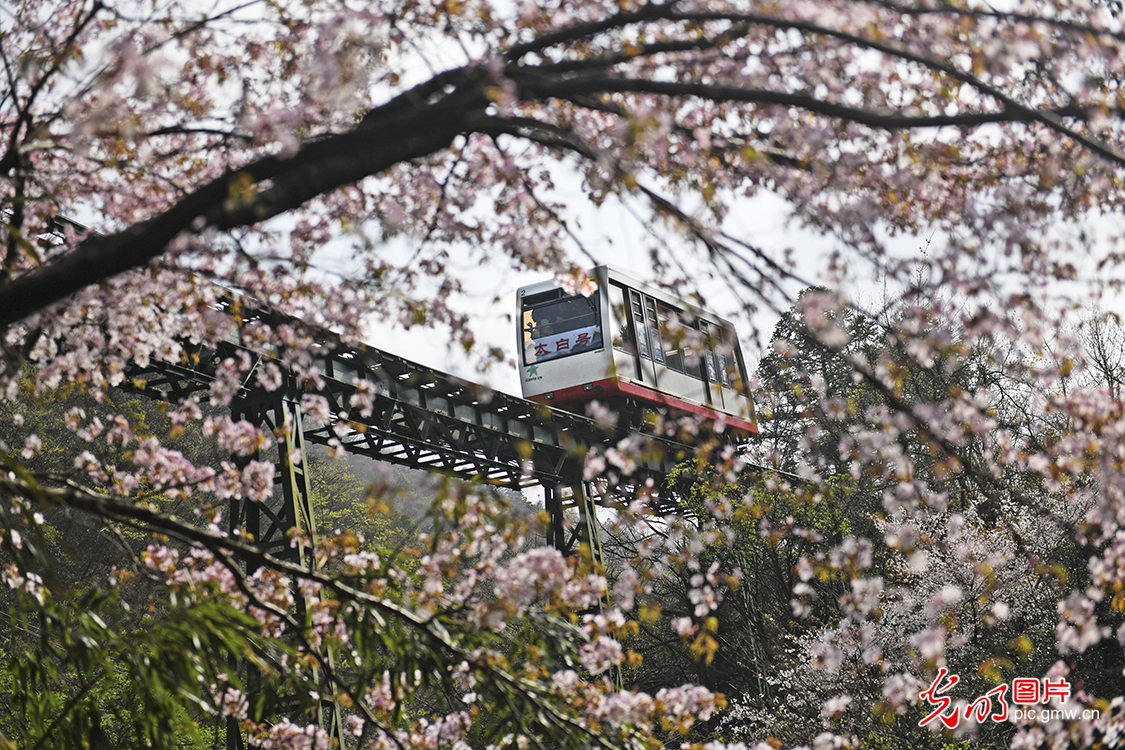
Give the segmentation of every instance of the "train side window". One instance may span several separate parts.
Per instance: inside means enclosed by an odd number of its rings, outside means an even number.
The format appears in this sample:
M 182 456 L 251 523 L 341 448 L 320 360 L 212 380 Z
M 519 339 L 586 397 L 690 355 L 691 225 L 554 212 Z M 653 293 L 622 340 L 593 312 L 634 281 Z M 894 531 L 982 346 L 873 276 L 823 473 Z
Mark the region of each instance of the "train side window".
M 716 351 L 716 366 L 721 384 L 725 387 L 731 387 L 731 383 L 728 360 L 727 356 L 719 351 Z
M 697 380 L 706 381 L 704 370 L 704 359 L 705 347 L 703 334 L 699 330 L 699 323 L 694 317 L 681 312 L 680 321 L 683 331 L 683 339 L 682 344 L 684 373 Z
M 729 328 L 723 328 L 720 341 L 716 346 L 716 354 L 720 380 L 724 387 L 733 388 L 735 379 L 740 380 L 741 376 L 737 371 L 737 360 L 735 354 L 735 336 L 733 330 Z
M 707 379 L 708 383 L 718 383 L 727 388 L 733 387 L 731 375 L 731 371 L 733 364 L 733 353 L 729 339 L 729 332 L 707 321 L 699 320 L 699 328 L 704 340 L 704 360 Z
M 683 348 L 685 339 L 685 332 L 679 320 L 680 316 L 678 311 L 660 302 L 658 306 L 659 314 L 659 326 L 667 367 L 677 372 L 685 372 Z
M 717 343 L 714 337 L 715 331 L 715 327 L 707 321 L 700 320 L 698 324 L 703 339 L 702 344 L 702 355 L 707 383 L 715 383 L 720 382 L 716 362 L 714 347 Z

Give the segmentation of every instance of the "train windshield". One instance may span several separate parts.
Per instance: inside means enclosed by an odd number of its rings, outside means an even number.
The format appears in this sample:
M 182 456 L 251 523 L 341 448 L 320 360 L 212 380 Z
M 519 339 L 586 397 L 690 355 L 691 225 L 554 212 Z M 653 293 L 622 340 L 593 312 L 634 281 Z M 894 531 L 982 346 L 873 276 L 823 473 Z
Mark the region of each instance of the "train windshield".
M 572 354 L 599 349 L 602 345 L 599 297 L 597 291 L 589 296 L 575 295 L 565 295 L 560 289 L 525 297 L 522 302 L 522 322 L 524 358 L 525 364 L 541 363 Z

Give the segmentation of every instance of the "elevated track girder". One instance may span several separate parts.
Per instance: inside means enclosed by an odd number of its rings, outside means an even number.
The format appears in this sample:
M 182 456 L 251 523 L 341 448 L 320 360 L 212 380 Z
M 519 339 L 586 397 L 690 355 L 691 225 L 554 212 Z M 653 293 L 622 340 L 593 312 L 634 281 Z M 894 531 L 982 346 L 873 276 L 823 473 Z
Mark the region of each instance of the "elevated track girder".
M 438 472 L 468 481 L 517 489 L 541 485 L 549 517 L 547 542 L 568 557 L 583 549 L 597 564 L 603 564 L 596 512 L 597 498 L 582 473 L 589 450 L 604 453 L 629 434 L 627 428 L 601 429 L 592 419 L 491 390 L 371 347 L 345 345 L 325 330 L 309 364 L 318 377 L 300 380 L 267 352 L 256 352 L 241 339 L 241 324 L 238 337 L 207 346 L 183 341 L 180 361 L 134 364 L 126 374 L 126 388 L 168 403 L 209 393 L 224 362 L 233 358 L 252 363 L 230 403 L 232 416 L 271 431 L 277 442 L 273 501 L 232 500 L 227 517 L 230 529 L 250 534 L 265 553 L 305 566 L 316 565 L 309 545 L 317 533 L 311 495 L 307 443 L 319 444 L 416 469 Z M 638 469 L 622 482 L 638 484 L 648 479 L 659 481 L 692 450 L 674 441 L 650 438 L 651 447 L 636 459 Z M 227 312 L 243 325 L 251 320 L 308 327 L 299 321 L 259 307 L 228 303 Z M 338 706 L 322 700 L 317 720 L 344 747 Z M 303 397 L 311 392 L 327 400 L 329 418 L 319 425 L 302 412 Z M 260 387 L 257 369 L 271 363 L 282 368 L 282 384 L 272 391 Z M 246 746 L 236 725 L 228 725 L 227 748 L 240 750 Z M 570 534 L 566 534 L 565 513 L 578 513 Z M 292 544 L 292 530 L 302 531 Z

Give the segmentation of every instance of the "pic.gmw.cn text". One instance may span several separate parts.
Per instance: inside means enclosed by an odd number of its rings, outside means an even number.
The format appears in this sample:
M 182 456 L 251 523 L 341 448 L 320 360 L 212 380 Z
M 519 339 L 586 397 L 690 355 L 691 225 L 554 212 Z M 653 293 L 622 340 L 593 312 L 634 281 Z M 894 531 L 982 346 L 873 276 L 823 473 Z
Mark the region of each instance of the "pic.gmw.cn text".
M 1045 722 L 1054 719 L 1071 720 L 1082 719 L 1093 720 L 1101 717 L 1097 709 L 1063 708 L 1072 691 L 1070 683 L 1064 679 L 1014 678 L 1010 684 L 1002 683 L 965 705 L 955 706 L 951 697 L 945 694 L 960 682 L 959 676 L 942 667 L 929 687 L 919 693 L 919 697 L 936 708 L 918 723 L 922 728 L 936 720 L 948 728 L 955 728 L 962 720 L 983 723 L 988 720 L 995 722 L 1027 719 Z M 1055 708 L 1047 705 L 1052 698 L 1058 702 Z

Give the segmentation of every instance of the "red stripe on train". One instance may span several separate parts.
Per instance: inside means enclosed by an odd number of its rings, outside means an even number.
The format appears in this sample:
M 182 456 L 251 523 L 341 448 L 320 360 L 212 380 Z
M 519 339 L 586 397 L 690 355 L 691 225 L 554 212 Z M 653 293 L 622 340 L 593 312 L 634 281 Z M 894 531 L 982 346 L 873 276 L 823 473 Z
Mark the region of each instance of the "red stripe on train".
M 547 394 L 531 396 L 530 400 L 551 405 L 559 405 L 582 402 L 617 395 L 629 396 L 648 403 L 663 405 L 675 410 L 695 414 L 714 421 L 720 421 L 729 427 L 748 434 L 758 434 L 758 427 L 755 423 L 734 415 L 663 393 L 632 382 L 609 378 L 582 385 L 559 389 L 551 393 L 552 398 L 547 398 Z

